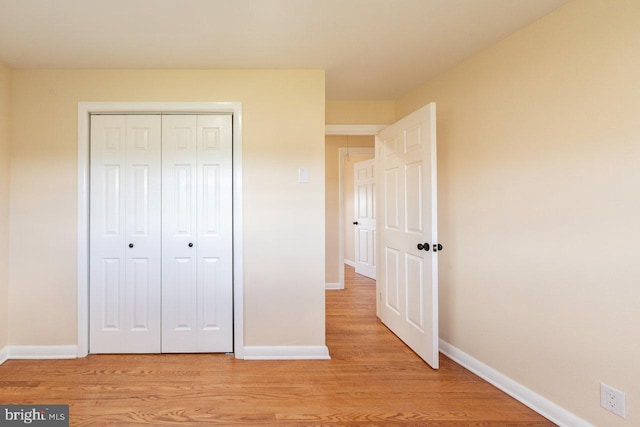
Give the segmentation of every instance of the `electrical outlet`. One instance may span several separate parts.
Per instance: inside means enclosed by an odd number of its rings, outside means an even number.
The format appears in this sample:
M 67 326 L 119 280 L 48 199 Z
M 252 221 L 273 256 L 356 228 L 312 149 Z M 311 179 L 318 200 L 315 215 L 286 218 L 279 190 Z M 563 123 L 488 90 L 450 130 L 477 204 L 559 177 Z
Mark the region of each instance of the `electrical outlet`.
M 611 412 L 623 418 L 626 418 L 626 398 L 625 393 L 612 387 L 602 383 L 600 385 L 600 394 L 601 406 Z

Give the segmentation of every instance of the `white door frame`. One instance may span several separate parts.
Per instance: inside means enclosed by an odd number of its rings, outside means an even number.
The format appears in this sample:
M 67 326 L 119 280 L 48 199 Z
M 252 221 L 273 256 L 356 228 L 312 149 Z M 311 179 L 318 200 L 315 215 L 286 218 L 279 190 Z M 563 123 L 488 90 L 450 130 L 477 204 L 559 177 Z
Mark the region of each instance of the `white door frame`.
M 242 186 L 242 104 L 238 102 L 78 102 L 77 185 L 77 342 L 77 357 L 84 357 L 88 355 L 89 345 L 89 191 L 89 172 L 90 114 L 95 113 L 115 114 L 172 113 L 226 113 L 233 114 L 233 259 L 234 321 L 234 348 L 235 358 L 244 359 L 243 263 Z
M 375 147 L 352 147 L 347 149 L 346 147 L 340 147 L 339 150 L 339 255 L 338 260 L 339 284 L 327 284 L 327 289 L 344 289 L 344 240 L 345 236 L 344 205 L 343 201 L 344 193 L 344 163 L 347 152 L 354 154 L 373 154 L 375 158 Z M 388 125 L 362 125 L 349 124 L 345 125 L 325 125 L 325 135 L 345 136 L 349 135 L 370 136 L 375 136 Z

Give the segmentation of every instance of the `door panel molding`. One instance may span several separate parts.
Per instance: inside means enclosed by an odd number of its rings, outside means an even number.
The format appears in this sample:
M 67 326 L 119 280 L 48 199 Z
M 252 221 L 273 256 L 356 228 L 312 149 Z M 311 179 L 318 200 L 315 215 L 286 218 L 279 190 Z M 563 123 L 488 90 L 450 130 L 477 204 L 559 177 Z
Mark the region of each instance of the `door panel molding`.
M 90 114 L 167 114 L 178 113 L 211 114 L 227 113 L 233 115 L 233 248 L 234 264 L 233 268 L 234 314 L 234 356 L 241 359 L 245 357 L 244 338 L 243 262 L 242 181 L 242 104 L 238 102 L 78 102 L 77 171 L 77 357 L 84 357 L 88 355 L 89 345 L 89 185 L 90 163 L 89 155 L 90 131 Z

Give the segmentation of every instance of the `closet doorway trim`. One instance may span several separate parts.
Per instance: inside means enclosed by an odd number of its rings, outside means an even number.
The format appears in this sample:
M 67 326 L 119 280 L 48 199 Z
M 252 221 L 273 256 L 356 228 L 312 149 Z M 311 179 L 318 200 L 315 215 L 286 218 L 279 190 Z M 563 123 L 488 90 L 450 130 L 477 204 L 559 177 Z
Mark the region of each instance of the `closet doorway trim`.
M 244 359 L 243 265 L 242 210 L 242 104 L 238 102 L 78 102 L 77 183 L 77 357 L 88 356 L 89 333 L 89 173 L 90 115 L 98 113 L 107 114 L 189 114 L 224 113 L 233 115 L 233 240 L 234 348 L 235 358 Z

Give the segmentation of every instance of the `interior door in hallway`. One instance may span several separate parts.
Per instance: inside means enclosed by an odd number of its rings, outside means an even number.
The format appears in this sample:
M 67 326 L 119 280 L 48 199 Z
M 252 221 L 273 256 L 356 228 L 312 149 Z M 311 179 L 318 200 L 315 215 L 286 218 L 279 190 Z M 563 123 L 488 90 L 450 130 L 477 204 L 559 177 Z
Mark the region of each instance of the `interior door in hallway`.
M 160 250 L 161 218 L 160 214 L 161 152 L 160 115 L 133 116 L 119 115 L 95 115 L 91 117 L 90 246 L 90 352 L 95 353 L 156 353 L 160 351 L 161 254 Z
M 163 184 L 162 213 L 163 217 L 162 352 L 233 352 L 232 203 L 232 115 L 171 115 L 163 117 L 163 139 L 162 150 Z
M 376 256 L 376 227 L 375 204 L 375 159 L 369 159 L 354 164 L 354 223 L 355 228 L 354 237 L 355 240 L 354 245 L 355 265 L 356 273 L 366 276 L 376 280 L 376 266 L 375 262 Z
M 435 104 L 431 103 L 383 130 L 376 140 L 376 157 L 379 165 L 378 216 L 379 261 L 378 268 L 378 314 L 383 323 L 434 369 L 439 368 L 438 305 L 438 271 L 437 206 Z

